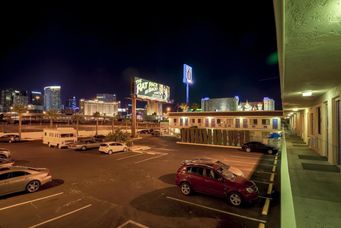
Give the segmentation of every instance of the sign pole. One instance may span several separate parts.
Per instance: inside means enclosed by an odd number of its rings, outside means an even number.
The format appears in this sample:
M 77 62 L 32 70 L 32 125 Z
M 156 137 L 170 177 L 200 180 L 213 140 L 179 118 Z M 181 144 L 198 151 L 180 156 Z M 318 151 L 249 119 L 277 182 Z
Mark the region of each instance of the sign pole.
M 131 90 L 132 106 L 131 123 L 131 137 L 134 138 L 136 137 L 136 97 L 135 82 L 134 78 L 132 78 L 131 85 Z
M 186 102 L 188 106 L 189 104 L 189 83 L 186 83 Z

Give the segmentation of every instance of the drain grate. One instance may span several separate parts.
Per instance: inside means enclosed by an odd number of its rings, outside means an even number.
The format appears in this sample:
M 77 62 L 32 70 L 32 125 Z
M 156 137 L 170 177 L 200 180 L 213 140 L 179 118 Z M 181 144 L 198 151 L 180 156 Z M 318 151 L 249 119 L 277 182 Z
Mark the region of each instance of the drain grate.
M 334 165 L 328 165 L 314 164 L 306 163 L 302 163 L 303 169 L 310 170 L 321 171 L 330 172 L 334 172 L 338 173 L 340 172 L 340 168 Z
M 327 161 L 327 158 L 325 157 L 313 155 L 298 155 L 299 159 L 310 160 L 316 160 L 323 161 Z

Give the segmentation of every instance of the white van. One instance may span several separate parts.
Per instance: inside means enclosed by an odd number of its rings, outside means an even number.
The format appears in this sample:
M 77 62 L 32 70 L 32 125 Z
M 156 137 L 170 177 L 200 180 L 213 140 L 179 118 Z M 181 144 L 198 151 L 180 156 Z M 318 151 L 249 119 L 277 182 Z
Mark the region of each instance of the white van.
M 73 128 L 57 128 L 55 129 L 44 129 L 43 132 L 43 144 L 47 144 L 50 147 L 54 146 L 55 147 L 60 148 L 67 147 L 67 145 L 71 143 L 75 143 L 77 141 L 77 137 L 76 130 Z

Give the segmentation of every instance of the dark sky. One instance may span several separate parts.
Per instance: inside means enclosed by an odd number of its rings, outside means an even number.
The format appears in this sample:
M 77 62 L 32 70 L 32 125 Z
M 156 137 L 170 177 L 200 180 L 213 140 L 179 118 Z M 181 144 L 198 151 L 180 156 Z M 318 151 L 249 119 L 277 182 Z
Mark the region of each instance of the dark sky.
M 164 1 L 162 5 L 137 5 L 132 2 L 125 6 L 95 5 L 96 3 L 86 6 L 78 4 L 63 6 L 27 6 L 2 8 L 0 14 L 1 24 L 0 53 L 0 88 L 11 88 L 42 91 L 45 85 L 62 85 L 62 100 L 75 95 L 78 98 L 92 98 L 97 93 L 115 93 L 122 100 L 129 95 L 129 77 L 135 75 L 171 86 L 171 97 L 178 103 L 185 101 L 185 86 L 182 82 L 182 72 L 183 62 L 193 66 L 194 83 L 190 90 L 190 101 L 199 103 L 202 97 L 231 97 L 237 95 L 243 100 L 258 101 L 266 95 L 275 99 L 277 108 L 281 108 L 278 66 L 267 62 L 268 57 L 276 51 L 276 39 L 274 15 L 272 1 L 239 1 L 239 3 L 192 5 L 176 4 Z

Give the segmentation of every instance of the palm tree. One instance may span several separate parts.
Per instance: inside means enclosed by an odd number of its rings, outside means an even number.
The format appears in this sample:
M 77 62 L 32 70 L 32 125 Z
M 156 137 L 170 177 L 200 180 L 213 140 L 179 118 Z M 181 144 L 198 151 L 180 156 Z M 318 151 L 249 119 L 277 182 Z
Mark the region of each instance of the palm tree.
M 99 112 L 95 112 L 94 114 L 93 112 L 93 116 L 96 120 L 96 134 L 95 134 L 97 137 L 98 133 L 98 117 L 100 117 L 100 113 Z
M 111 123 L 112 129 L 112 133 L 114 133 L 115 123 L 116 118 L 117 120 L 117 116 L 112 116 L 114 117 L 110 117 L 111 121 L 112 125 Z
M 183 112 L 187 112 L 188 108 L 188 105 L 185 103 L 181 103 L 179 106 L 179 107 Z
M 57 118 L 59 114 L 58 115 L 58 110 L 54 109 L 51 109 L 47 111 L 46 110 L 45 114 L 48 118 L 50 121 L 50 127 L 53 127 L 53 120 L 57 119 Z
M 23 105 L 19 104 L 15 105 L 14 104 L 12 111 L 17 113 L 18 114 L 18 118 L 19 124 L 18 126 L 19 140 L 21 140 L 22 124 L 22 114 L 26 112 L 27 111 L 27 107 Z
M 200 108 L 200 107 L 197 103 L 193 103 L 191 106 L 193 112 Z
M 79 126 L 79 122 L 84 119 L 84 116 L 82 114 L 78 113 L 74 113 L 72 117 L 72 120 L 76 122 L 76 126 L 77 138 L 78 136 Z

